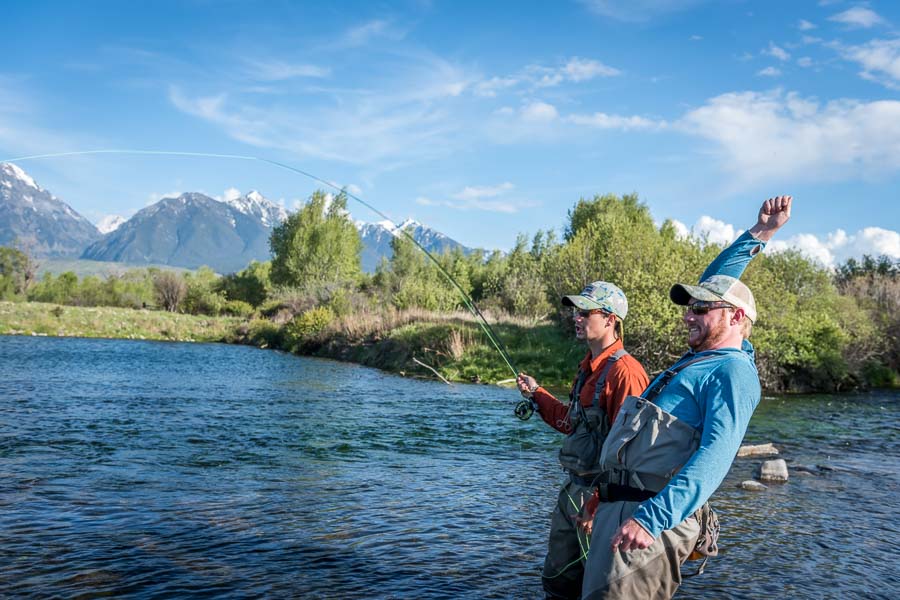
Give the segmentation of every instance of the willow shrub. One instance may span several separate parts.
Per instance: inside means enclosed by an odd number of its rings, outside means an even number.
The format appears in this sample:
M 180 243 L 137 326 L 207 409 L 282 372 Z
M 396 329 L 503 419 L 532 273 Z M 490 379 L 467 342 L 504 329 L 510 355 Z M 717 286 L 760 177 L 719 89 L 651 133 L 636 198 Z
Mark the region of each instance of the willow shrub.
M 656 372 L 665 368 L 686 350 L 681 309 L 668 299 L 669 289 L 674 282 L 696 281 L 715 252 L 703 250 L 698 244 L 678 238 L 670 222 L 657 229 L 646 206 L 636 202 L 631 195 L 621 200 L 608 194 L 589 201 L 582 200 L 570 214 L 572 224 L 567 231 L 568 243 L 558 246 L 546 262 L 544 275 L 550 300 L 558 305 L 561 295 L 577 293 L 588 283 L 597 280 L 609 281 L 623 289 L 629 301 L 629 311 L 625 323 L 625 345 L 644 365 L 649 372 Z M 559 311 L 564 323 L 569 324 L 567 311 Z M 581 217 L 589 213 L 590 219 Z

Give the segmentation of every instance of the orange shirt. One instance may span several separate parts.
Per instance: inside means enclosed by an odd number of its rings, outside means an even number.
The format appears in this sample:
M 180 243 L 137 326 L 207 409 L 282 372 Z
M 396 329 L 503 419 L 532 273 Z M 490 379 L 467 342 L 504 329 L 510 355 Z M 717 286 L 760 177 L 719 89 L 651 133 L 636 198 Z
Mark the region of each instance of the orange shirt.
M 620 407 L 628 395 L 640 395 L 649 384 L 649 379 L 645 370 L 637 360 L 628 354 L 615 361 L 609 371 L 599 399 L 601 406 L 605 409 L 610 424 L 614 421 Z M 593 360 L 589 351 L 578 368 L 590 372 L 580 392 L 580 401 L 584 407 L 592 406 L 597 381 L 602 373 L 610 356 L 624 347 L 621 340 L 617 340 Z M 570 424 L 568 419 L 569 402 L 563 403 L 558 400 L 544 388 L 540 387 L 534 393 L 533 399 L 538 406 L 540 417 L 552 427 L 565 434 L 570 433 Z

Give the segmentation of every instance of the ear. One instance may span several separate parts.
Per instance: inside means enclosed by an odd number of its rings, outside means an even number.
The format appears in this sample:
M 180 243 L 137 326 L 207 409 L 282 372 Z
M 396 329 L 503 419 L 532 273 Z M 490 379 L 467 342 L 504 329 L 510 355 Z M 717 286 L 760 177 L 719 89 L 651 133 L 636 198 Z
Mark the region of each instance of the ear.
M 736 308 L 732 314 L 731 323 L 733 325 L 740 325 L 740 324 L 745 316 L 745 310 L 742 308 Z

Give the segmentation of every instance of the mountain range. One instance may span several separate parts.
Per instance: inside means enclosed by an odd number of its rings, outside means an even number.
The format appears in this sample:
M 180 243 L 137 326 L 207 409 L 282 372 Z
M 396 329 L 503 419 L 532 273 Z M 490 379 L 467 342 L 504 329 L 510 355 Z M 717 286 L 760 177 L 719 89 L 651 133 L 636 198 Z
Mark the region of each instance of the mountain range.
M 115 216 L 105 217 L 96 227 L 65 203 L 42 188 L 18 166 L 4 162 L 0 166 L 0 245 L 16 245 L 38 258 L 75 258 L 136 264 L 158 264 L 194 269 L 205 264 L 221 274 L 243 269 L 252 260 L 264 261 L 270 258 L 268 241 L 272 228 L 287 218 L 287 211 L 254 190 L 238 198 L 215 199 L 200 193 L 185 193 L 175 198 L 167 197 L 139 211 L 128 220 Z M 376 223 L 356 222 L 363 246 L 361 257 L 363 270 L 373 272 L 383 257 L 391 257 L 390 241 L 399 227 L 388 221 Z M 399 225 L 431 253 L 439 253 L 455 248 L 472 251 L 445 235 L 410 219 Z

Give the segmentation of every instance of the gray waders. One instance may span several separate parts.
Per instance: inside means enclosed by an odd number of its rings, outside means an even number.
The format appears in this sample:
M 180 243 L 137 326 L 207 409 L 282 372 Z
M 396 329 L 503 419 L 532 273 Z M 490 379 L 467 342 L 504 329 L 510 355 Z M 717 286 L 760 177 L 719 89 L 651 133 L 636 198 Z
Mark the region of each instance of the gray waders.
M 710 542 L 709 537 L 713 525 L 717 534 L 718 522 L 708 504 L 674 528 L 661 533 L 649 548 L 625 552 L 611 549 L 611 539 L 620 526 L 631 517 L 640 503 L 628 501 L 601 502 L 595 514 L 591 544 L 583 585 L 583 599 L 667 599 L 672 597 L 682 581 L 681 566 L 698 547 L 704 547 L 707 556 L 716 553 L 715 538 Z M 700 357 L 669 370 L 640 397 L 628 396 L 622 406 L 601 450 L 601 463 L 608 472 L 613 473 L 618 482 L 632 489 L 658 493 L 699 448 L 701 433 L 655 405 L 653 401 L 676 374 L 684 368 L 708 357 Z
M 624 350 L 619 350 L 610 356 L 597 382 L 591 406 L 586 408 L 580 402 L 580 394 L 589 373 L 580 371 L 570 395 L 569 414 L 570 432 L 564 439 L 559 455 L 559 462 L 569 474 L 569 479 L 560 490 L 555 508 L 551 516 L 551 527 L 547 553 L 542 573 L 542 583 L 548 598 L 580 599 L 585 563 L 589 548 L 589 539 L 576 520 L 583 517 L 583 508 L 592 495 L 597 484 L 604 480 L 600 462 L 600 452 L 609 429 L 609 421 L 605 410 L 600 403 L 600 398 L 609 370 L 616 361 L 628 353 Z

